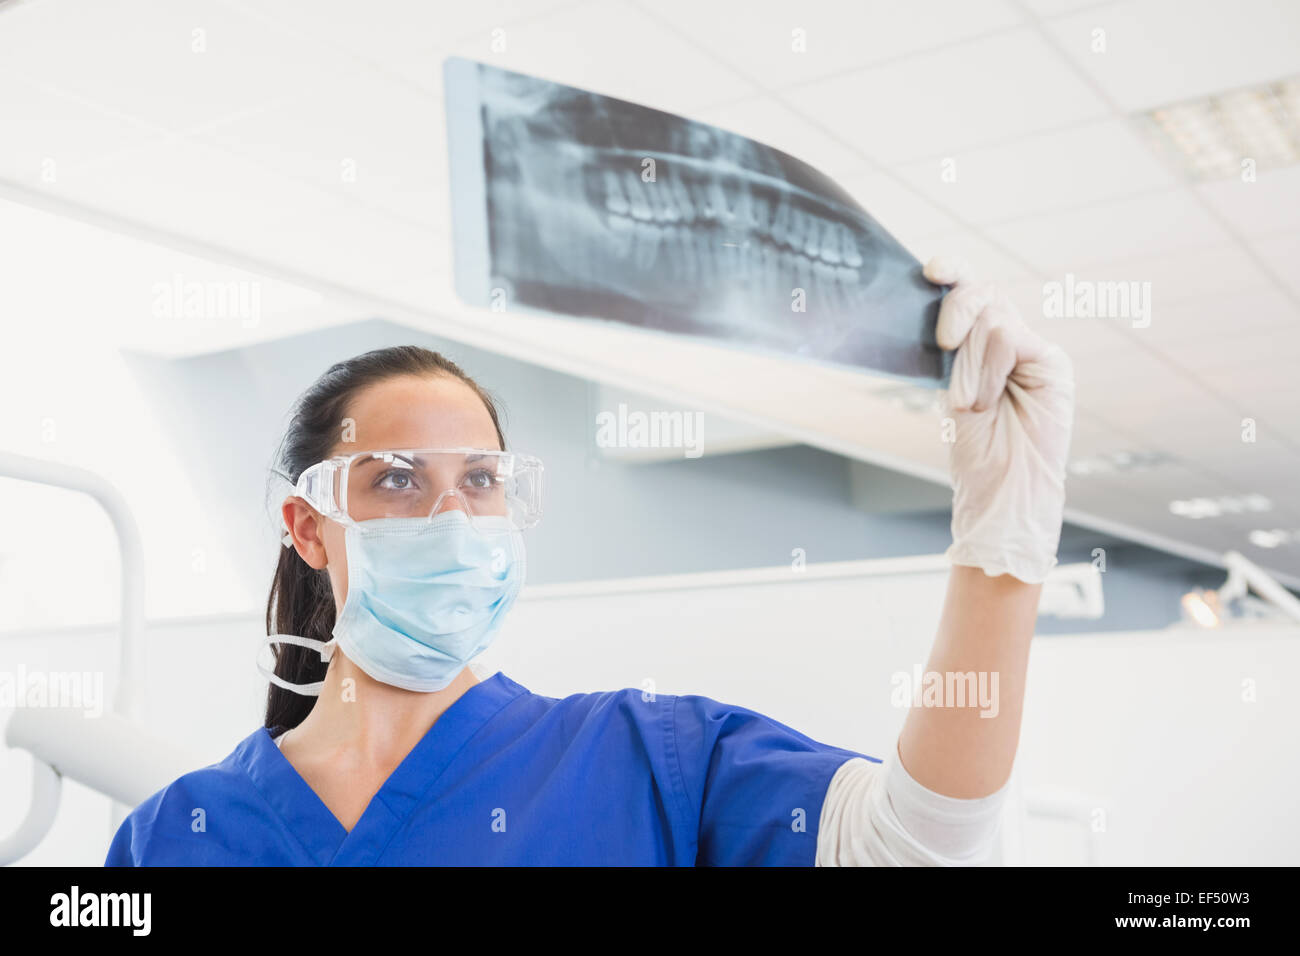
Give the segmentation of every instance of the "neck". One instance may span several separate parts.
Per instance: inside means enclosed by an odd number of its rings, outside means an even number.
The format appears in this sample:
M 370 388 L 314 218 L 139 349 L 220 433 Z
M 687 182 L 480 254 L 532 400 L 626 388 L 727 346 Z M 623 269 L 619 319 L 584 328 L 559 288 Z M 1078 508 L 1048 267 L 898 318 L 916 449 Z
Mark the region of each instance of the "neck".
M 314 748 L 345 750 L 373 755 L 378 762 L 390 762 L 394 754 L 399 758 L 408 753 L 453 703 L 470 688 L 481 682 L 466 666 L 446 688 L 432 692 L 409 691 L 374 680 L 336 648 L 320 694 L 310 713 L 292 733 L 299 741 L 311 740 Z

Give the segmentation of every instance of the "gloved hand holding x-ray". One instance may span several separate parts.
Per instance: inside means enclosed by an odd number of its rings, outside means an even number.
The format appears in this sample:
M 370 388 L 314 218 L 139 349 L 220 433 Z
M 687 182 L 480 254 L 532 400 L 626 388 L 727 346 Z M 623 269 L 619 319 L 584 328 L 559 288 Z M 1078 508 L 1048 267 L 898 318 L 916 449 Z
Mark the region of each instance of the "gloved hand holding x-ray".
M 647 107 L 453 57 L 445 65 L 457 292 L 471 305 L 603 319 L 841 366 L 870 370 L 932 386 L 945 381 L 952 357 L 936 346 L 934 333 L 942 291 L 923 279 L 920 263 L 839 187 L 812 167 L 771 147 L 723 130 Z
M 945 404 L 954 424 L 950 456 L 954 493 L 952 527 L 953 543 L 946 554 L 954 564 L 981 568 L 989 575 L 1009 574 L 1027 583 L 1042 583 L 1055 563 L 1064 510 L 1066 463 L 1073 422 L 1074 382 L 1071 362 L 1059 345 L 1052 345 L 1028 329 L 1013 303 L 994 283 L 974 281 L 969 265 L 958 258 L 937 257 L 926 264 L 924 273 L 932 282 L 954 286 L 943 300 L 937 331 L 938 344 L 957 353 Z

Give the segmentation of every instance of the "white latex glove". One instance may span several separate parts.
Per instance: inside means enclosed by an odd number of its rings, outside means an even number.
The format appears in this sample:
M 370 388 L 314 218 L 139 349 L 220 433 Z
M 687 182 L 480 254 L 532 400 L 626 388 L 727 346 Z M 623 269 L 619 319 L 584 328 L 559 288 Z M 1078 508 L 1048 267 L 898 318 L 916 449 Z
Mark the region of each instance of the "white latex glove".
M 938 256 L 925 265 L 924 276 L 933 283 L 954 286 L 942 300 L 937 328 L 938 345 L 945 350 L 957 349 L 947 399 L 948 413 L 955 423 L 955 438 L 950 451 L 950 467 L 954 489 L 952 527 L 953 543 L 946 553 L 952 564 L 982 568 L 990 576 L 1009 574 L 1027 583 L 1041 583 L 1056 563 L 1065 497 L 1065 469 L 1073 421 L 1074 385 L 1072 364 L 1062 348 L 1046 341 L 1026 327 L 1015 305 L 993 283 L 973 281 L 968 265 L 959 259 Z

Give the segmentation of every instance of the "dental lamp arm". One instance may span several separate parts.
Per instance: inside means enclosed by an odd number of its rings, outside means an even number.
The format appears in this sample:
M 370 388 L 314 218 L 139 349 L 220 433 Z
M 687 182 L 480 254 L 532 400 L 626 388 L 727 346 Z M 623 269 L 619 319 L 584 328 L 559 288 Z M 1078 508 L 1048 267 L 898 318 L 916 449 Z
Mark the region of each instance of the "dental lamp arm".
M 143 688 L 136 683 L 145 672 L 145 650 L 143 642 L 144 599 L 143 556 L 139 531 L 129 507 L 120 492 L 100 475 L 71 465 L 0 451 L 0 476 L 82 492 L 96 500 L 108 515 L 116 533 L 120 552 L 120 634 L 118 687 L 113 697 L 113 711 L 128 718 L 139 718 L 146 710 Z M 33 801 L 16 831 L 0 843 L 0 865 L 23 856 L 41 840 L 51 825 L 61 790 L 58 780 L 59 768 L 36 755 Z M 115 827 L 125 814 L 122 803 L 112 803 L 110 807 L 110 823 Z M 16 714 L 9 721 L 5 736 L 12 741 L 22 715 Z
M 1245 596 L 1252 587 L 1259 595 L 1294 619 L 1300 622 L 1300 601 L 1264 571 L 1236 551 L 1229 551 L 1224 556 L 1224 562 L 1229 571 L 1229 578 L 1218 590 L 1220 604 L 1225 605 L 1231 601 Z

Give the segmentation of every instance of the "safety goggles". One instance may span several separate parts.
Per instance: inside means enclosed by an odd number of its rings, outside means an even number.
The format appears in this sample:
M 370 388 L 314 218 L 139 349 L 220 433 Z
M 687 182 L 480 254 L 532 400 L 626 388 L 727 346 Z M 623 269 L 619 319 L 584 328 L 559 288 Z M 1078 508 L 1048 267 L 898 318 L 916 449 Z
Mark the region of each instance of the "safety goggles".
M 540 520 L 542 465 L 539 459 L 517 453 L 471 448 L 430 448 L 366 451 L 327 459 L 307 468 L 298 479 L 294 493 L 326 517 L 347 524 L 382 518 L 424 518 L 430 520 L 444 511 L 460 507 L 474 524 L 491 529 L 532 527 Z

